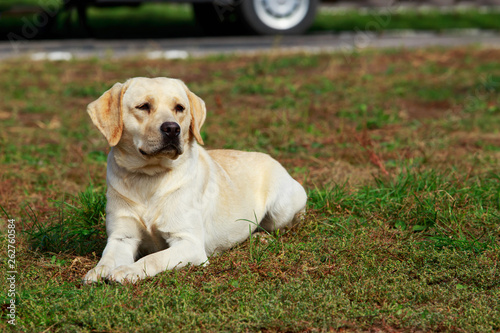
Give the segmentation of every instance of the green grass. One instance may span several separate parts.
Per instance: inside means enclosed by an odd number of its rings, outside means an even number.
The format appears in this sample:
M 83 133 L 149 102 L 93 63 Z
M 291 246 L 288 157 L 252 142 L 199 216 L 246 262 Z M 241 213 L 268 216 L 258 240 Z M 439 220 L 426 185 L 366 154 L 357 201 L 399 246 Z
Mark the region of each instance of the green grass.
M 494 332 L 500 330 L 500 181 L 499 96 L 500 52 L 493 49 L 471 48 L 409 50 L 392 50 L 334 54 L 238 57 L 227 56 L 181 60 L 89 60 L 52 63 L 12 60 L 0 63 L 2 98 L 0 102 L 0 204 L 6 217 L 16 219 L 17 331 L 81 332 L 100 331 L 281 331 L 397 331 Z M 88 118 L 84 108 L 115 82 L 129 77 L 158 75 L 182 78 L 207 103 L 208 118 L 201 132 L 207 147 L 264 151 L 276 157 L 308 191 L 308 212 L 303 222 L 287 232 L 254 235 L 247 241 L 211 259 L 208 267 L 191 267 L 163 273 L 133 285 L 106 284 L 83 287 L 81 279 L 98 261 L 105 243 L 104 212 L 107 144 Z M 0 330 L 9 329 L 5 310 L 10 299 L 0 292 Z M 8 260 L 1 256 L 2 269 L 8 271 Z M 5 279 L 0 282 L 0 291 L 9 289 Z M 2 233 L 0 241 L 7 248 L 6 233 Z
M 105 245 L 105 213 L 106 197 L 104 191 L 97 191 L 91 186 L 81 193 L 72 202 L 64 201 L 57 203 L 59 206 L 59 216 L 54 218 L 60 223 L 50 224 L 44 224 L 39 221 L 35 212 L 31 211 L 27 212 L 32 226 L 25 231 L 33 251 L 60 253 L 70 253 L 78 255 L 85 255 L 91 253 L 94 249 Z
M 449 29 L 471 29 L 475 28 L 496 30 L 500 30 L 500 12 L 497 10 L 491 10 L 487 12 L 483 12 L 477 9 L 470 8 L 462 10 L 457 9 L 450 12 L 443 12 L 437 9 L 421 10 L 412 9 L 398 10 L 397 6 L 385 8 L 379 10 L 375 9 L 366 13 L 352 9 L 335 12 L 320 12 L 313 25 L 311 30 L 316 31 L 344 31 L 349 30 L 364 31 L 402 30 L 406 29 L 439 31 Z

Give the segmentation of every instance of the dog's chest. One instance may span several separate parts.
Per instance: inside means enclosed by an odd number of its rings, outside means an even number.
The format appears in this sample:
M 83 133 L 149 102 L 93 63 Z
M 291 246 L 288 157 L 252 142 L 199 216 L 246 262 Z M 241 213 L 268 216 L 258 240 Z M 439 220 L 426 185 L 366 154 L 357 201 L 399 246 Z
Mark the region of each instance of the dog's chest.
M 185 204 L 179 194 L 180 191 L 176 190 L 165 191 L 161 189 L 156 189 L 151 192 L 137 192 L 134 200 L 135 204 L 131 207 L 144 228 L 151 233 L 154 233 L 158 231 L 165 232 L 169 232 L 173 228 L 175 228 L 176 221 L 185 209 Z
M 193 213 L 193 207 L 200 207 L 202 204 L 197 204 L 203 196 L 198 189 L 193 191 L 193 186 L 190 186 L 193 177 L 185 172 L 173 172 L 155 177 L 137 175 L 121 177 L 114 173 L 108 174 L 108 185 L 117 193 L 123 204 L 117 204 L 130 212 L 122 212 L 126 215 L 133 216 L 149 235 L 158 231 L 164 233 L 178 232 L 186 225 L 186 221 L 201 221 L 201 217 L 188 215 Z

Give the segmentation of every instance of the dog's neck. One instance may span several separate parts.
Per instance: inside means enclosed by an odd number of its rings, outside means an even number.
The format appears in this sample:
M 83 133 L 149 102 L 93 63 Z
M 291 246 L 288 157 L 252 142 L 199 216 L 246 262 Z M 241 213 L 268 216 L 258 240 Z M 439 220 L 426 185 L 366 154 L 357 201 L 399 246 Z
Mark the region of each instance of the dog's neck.
M 141 156 L 136 157 L 130 154 L 130 152 L 120 151 L 119 147 L 113 147 L 108 155 L 107 166 L 107 179 L 108 187 L 119 193 L 137 193 L 137 198 L 131 199 L 140 202 L 146 200 L 156 192 L 172 192 L 194 177 L 196 172 L 196 164 L 199 157 L 199 149 L 202 149 L 194 142 L 190 142 L 191 147 L 188 149 L 175 160 L 171 160 L 167 158 L 159 159 L 147 164 Z M 147 186 L 137 186 L 137 183 L 148 184 Z M 186 174 L 185 170 L 192 170 Z M 163 186 L 168 185 L 162 188 L 157 187 L 161 185 Z M 141 187 L 144 191 L 138 191 Z

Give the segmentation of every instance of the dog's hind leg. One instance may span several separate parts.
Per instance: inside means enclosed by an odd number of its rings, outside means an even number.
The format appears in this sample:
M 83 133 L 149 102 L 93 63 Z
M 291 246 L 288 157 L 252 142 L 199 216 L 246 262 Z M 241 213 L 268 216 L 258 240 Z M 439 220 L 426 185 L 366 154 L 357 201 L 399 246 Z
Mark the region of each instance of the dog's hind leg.
M 266 215 L 260 224 L 261 228 L 269 232 L 279 229 L 290 227 L 298 223 L 303 219 L 306 209 L 307 194 L 302 186 L 290 176 L 286 174 L 287 178 L 282 176 L 277 186 L 274 187 L 275 189 L 274 193 L 269 193 L 267 205 L 267 211 Z

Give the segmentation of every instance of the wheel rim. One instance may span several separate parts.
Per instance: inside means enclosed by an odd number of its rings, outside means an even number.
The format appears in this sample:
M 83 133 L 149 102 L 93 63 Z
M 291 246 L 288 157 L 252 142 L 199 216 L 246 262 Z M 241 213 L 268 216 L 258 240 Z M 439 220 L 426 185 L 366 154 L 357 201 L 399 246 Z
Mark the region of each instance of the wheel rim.
M 252 0 L 254 5 L 255 10 L 258 17 L 264 24 L 271 28 L 278 30 L 288 30 L 300 24 L 308 12 L 310 4 L 308 0 Z

